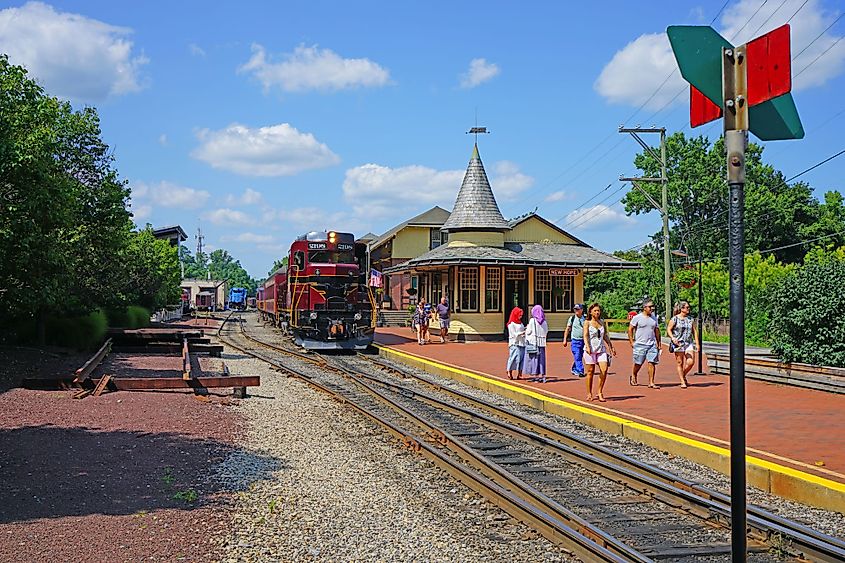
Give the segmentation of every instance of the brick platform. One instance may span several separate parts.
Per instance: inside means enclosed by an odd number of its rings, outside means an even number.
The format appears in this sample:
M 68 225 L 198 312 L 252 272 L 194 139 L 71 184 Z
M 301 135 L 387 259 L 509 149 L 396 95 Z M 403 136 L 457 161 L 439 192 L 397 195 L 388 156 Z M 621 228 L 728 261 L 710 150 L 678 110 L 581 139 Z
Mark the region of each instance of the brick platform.
M 640 386 L 632 387 L 628 382 L 632 361 L 630 345 L 625 340 L 613 341 L 619 355 L 613 361 L 604 392 L 607 403 L 587 402 L 585 380 L 570 375 L 571 351 L 559 342 L 551 342 L 547 349 L 547 383 L 508 380 L 505 370 L 507 344 L 503 342 L 439 343 L 439 336 L 432 337 L 432 343 L 420 347 L 410 329 L 389 327 L 377 329 L 376 342 L 394 349 L 474 372 L 596 411 L 635 421 L 654 428 L 724 448 L 729 448 L 729 382 L 726 376 L 689 376 L 690 387 L 682 390 L 675 371 L 674 357 L 664 348 L 657 371 L 658 390 L 646 388 L 648 379 L 645 365 L 639 373 Z M 825 392 L 746 380 L 748 455 L 845 485 L 845 397 Z M 598 380 L 597 376 L 593 386 L 595 395 Z

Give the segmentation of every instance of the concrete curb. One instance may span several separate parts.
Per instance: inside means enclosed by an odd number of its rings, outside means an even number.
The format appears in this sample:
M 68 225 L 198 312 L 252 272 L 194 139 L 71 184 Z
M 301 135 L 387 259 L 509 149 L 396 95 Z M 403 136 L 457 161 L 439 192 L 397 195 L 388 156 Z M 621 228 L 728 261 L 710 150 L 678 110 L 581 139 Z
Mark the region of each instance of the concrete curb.
M 378 344 L 374 344 L 380 355 L 440 376 L 447 377 L 476 388 L 495 393 L 525 405 L 574 420 L 611 433 L 625 436 L 639 442 L 704 465 L 726 475 L 730 473 L 730 449 L 654 427 L 628 418 L 607 413 L 503 381 L 478 372 L 421 357 Z M 828 510 L 845 512 L 845 484 L 752 456 L 746 456 L 747 484 L 778 496 Z

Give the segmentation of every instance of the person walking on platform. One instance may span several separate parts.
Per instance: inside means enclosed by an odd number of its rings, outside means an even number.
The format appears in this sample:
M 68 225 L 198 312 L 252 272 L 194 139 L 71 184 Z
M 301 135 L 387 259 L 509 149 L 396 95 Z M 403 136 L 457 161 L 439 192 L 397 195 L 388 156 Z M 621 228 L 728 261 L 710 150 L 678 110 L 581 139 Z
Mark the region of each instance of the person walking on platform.
M 424 313 L 428 322 L 426 326 L 426 334 L 424 342 L 429 344 L 431 340 L 431 336 L 429 328 L 431 324 L 432 320 L 432 306 L 423 297 L 423 305 Z
M 690 306 L 687 301 L 681 301 L 676 306 L 676 312 L 667 325 L 667 335 L 670 339 L 669 350 L 675 354 L 677 372 L 683 389 L 688 388 L 687 374 L 691 371 L 694 364 L 693 353 L 697 345 L 700 354 L 701 345 L 697 329 L 689 315 Z
M 526 347 L 526 353 L 525 364 L 523 372 L 529 375 L 540 376 L 533 379 L 541 379 L 542 383 L 546 383 L 546 345 L 548 330 L 548 325 L 545 319 L 544 311 L 541 305 L 537 304 L 531 309 L 531 317 L 525 331 Z
M 583 332 L 583 341 L 584 351 L 583 355 L 586 372 L 587 400 L 593 401 L 592 387 L 596 364 L 599 366 L 600 373 L 597 397 L 599 401 L 604 402 L 603 390 L 606 380 L 609 362 L 607 350 L 615 357 L 616 353 L 611 341 L 605 323 L 601 320 L 602 310 L 598 303 L 592 303 L 589 308 L 589 319 Z
M 446 343 L 447 341 L 448 331 L 450 327 L 450 313 L 447 297 L 442 297 L 439 304 L 436 307 L 436 312 L 439 318 L 439 322 L 441 343 Z
M 517 372 L 516 379 L 521 379 L 522 373 L 522 368 L 525 357 L 525 326 L 522 322 L 523 310 L 518 307 L 514 307 L 511 312 L 507 326 L 508 332 L 509 354 L 507 364 L 507 373 L 509 379 L 514 379 L 513 372 Z
M 583 355 L 584 347 L 583 332 L 585 320 L 583 308 L 582 304 L 575 304 L 573 308 L 574 315 L 569 318 L 565 331 L 563 341 L 563 345 L 565 348 L 570 340 L 572 345 L 571 350 L 573 356 L 574 362 L 570 372 L 579 377 L 584 377 L 585 373 L 583 361 Z
M 649 388 L 657 389 L 658 387 L 655 383 L 655 368 L 659 361 L 661 338 L 658 322 L 652 314 L 654 302 L 648 299 L 643 305 L 642 311 L 631 319 L 628 330 L 628 337 L 632 347 L 633 359 L 632 373 L 629 382 L 633 386 L 638 385 L 637 376 L 642 364 L 648 360 Z
M 422 345 L 425 344 L 428 330 L 429 318 L 425 310 L 425 299 L 421 298 L 418 304 L 413 317 L 413 322 L 417 332 L 418 345 Z

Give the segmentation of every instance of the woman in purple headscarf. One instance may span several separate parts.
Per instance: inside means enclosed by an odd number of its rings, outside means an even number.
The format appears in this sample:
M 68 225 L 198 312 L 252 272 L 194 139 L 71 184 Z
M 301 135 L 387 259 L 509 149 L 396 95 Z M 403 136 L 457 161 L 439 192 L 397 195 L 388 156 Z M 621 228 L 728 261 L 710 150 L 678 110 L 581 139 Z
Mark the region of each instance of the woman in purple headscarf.
M 548 329 L 548 325 L 546 321 L 544 311 L 541 305 L 537 304 L 531 310 L 531 317 L 525 331 L 526 349 L 525 366 L 524 364 L 523 372 L 528 375 L 540 376 L 533 379 L 540 379 L 544 384 L 546 381 L 546 356 L 545 352 Z

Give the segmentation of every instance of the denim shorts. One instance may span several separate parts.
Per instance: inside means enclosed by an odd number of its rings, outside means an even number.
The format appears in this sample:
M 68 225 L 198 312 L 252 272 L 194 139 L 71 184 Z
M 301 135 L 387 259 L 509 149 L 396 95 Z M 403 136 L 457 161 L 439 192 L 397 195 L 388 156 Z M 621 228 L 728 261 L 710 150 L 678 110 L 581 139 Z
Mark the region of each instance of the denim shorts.
M 633 362 L 638 365 L 643 364 L 646 360 L 651 363 L 655 364 L 659 363 L 657 343 L 649 345 L 639 344 L 635 343 L 633 349 Z

